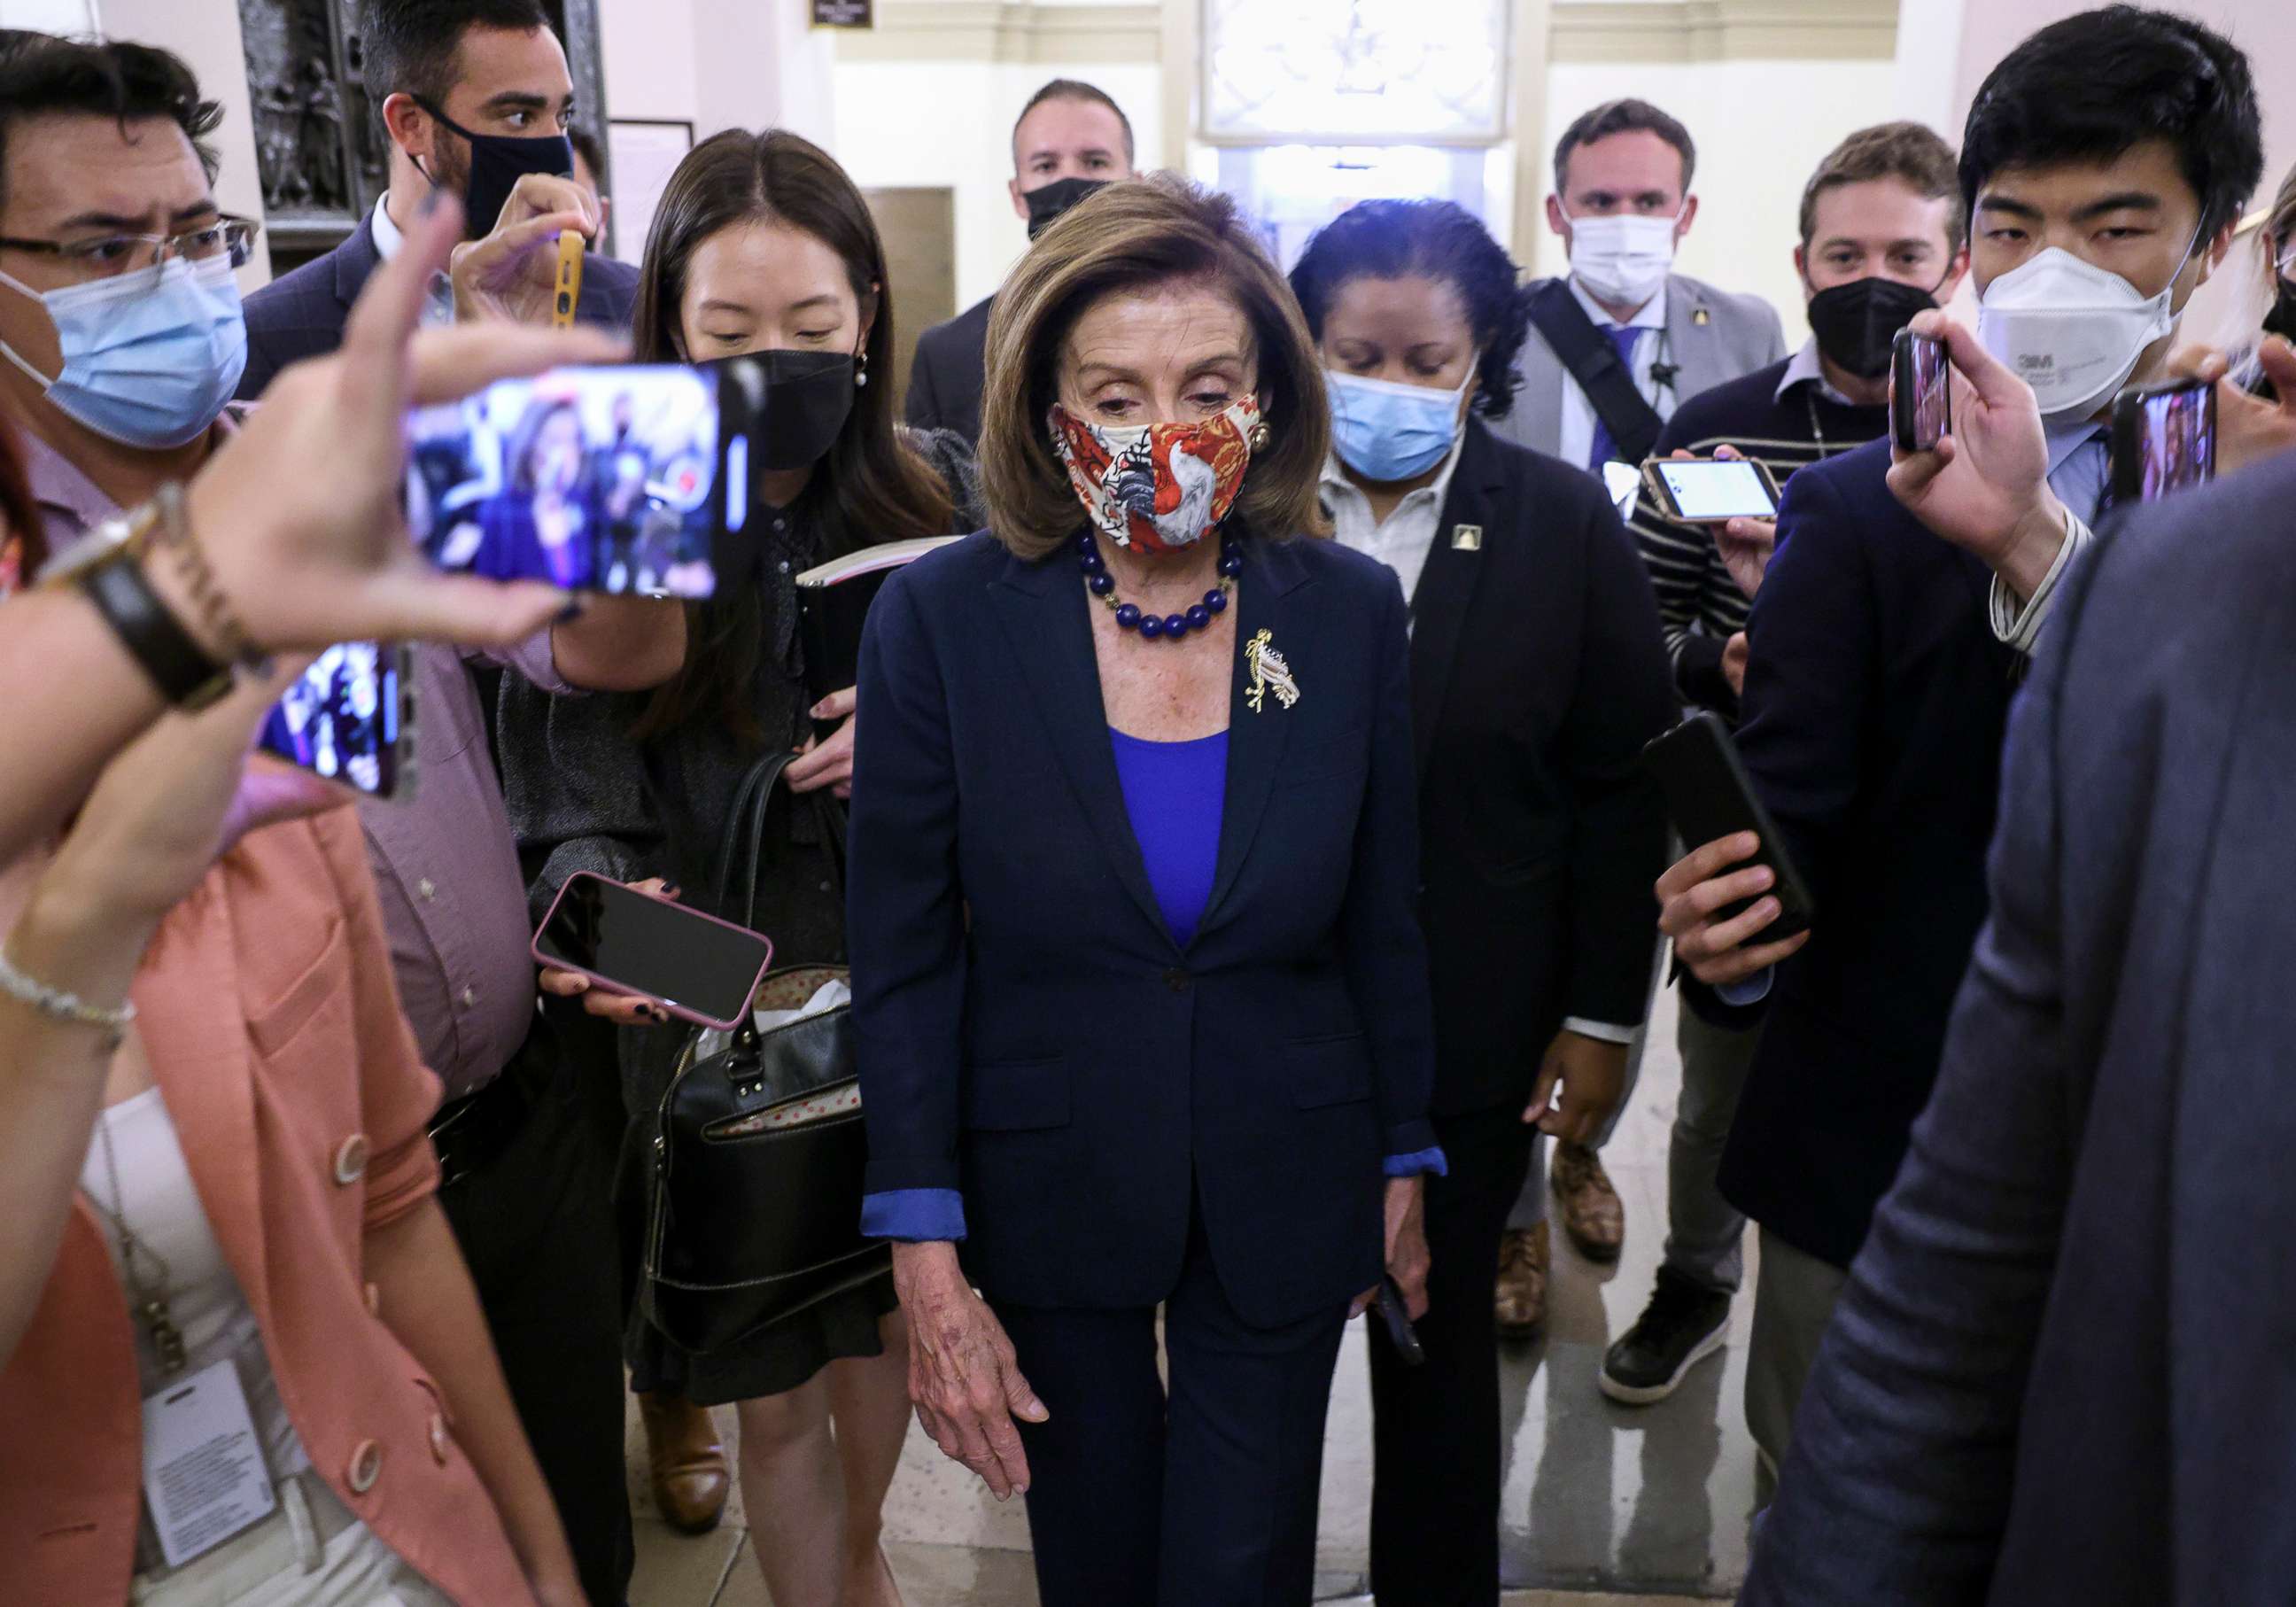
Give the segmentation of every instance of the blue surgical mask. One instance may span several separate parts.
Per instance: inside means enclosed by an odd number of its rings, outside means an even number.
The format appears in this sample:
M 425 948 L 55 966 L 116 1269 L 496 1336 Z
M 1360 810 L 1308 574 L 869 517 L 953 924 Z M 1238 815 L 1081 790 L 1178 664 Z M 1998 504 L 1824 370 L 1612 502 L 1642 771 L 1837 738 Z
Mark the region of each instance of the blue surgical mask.
M 59 411 L 95 433 L 129 447 L 155 451 L 182 446 L 210 427 L 236 390 L 247 360 L 247 338 L 238 289 L 226 257 L 195 263 L 178 258 L 127 274 L 42 293 L 0 272 L 0 284 L 43 303 L 57 332 L 62 368 L 53 379 L 42 373 L 12 348 L 0 341 L 0 354 L 40 383 Z
M 1414 478 L 1434 467 L 1456 445 L 1460 426 L 1463 399 L 1473 373 L 1456 389 L 1444 390 L 1326 371 L 1333 420 L 1333 446 L 1342 462 L 1372 482 L 1392 482 Z

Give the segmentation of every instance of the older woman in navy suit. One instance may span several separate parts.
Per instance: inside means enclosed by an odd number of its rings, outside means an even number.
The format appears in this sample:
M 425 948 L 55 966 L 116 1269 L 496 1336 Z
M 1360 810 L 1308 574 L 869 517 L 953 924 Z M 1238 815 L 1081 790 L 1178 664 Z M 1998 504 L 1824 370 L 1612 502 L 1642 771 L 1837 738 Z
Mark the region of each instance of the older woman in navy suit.
M 890 582 L 872 611 L 861 671 L 849 898 L 857 1029 L 871 1151 L 867 1228 L 896 1241 L 896 1283 L 912 1321 L 912 1391 L 927 1430 L 999 1494 L 1027 1493 L 1042 1598 L 1049 1606 L 1307 1603 L 1311 1595 L 1323 1423 L 1342 1325 L 1392 1273 L 1408 1307 L 1424 1307 L 1420 1175 L 1443 1165 L 1427 1119 L 1432 1059 L 1427 959 L 1414 915 L 1417 854 L 1405 603 L 1390 571 L 1328 541 L 1315 496 L 1330 433 L 1319 361 L 1282 280 L 1223 198 L 1162 180 L 1113 185 L 1047 230 L 997 299 L 981 460 L 991 529 L 917 562 Z M 1155 1316 L 1162 1307 L 1169 1386 L 1159 1380 Z

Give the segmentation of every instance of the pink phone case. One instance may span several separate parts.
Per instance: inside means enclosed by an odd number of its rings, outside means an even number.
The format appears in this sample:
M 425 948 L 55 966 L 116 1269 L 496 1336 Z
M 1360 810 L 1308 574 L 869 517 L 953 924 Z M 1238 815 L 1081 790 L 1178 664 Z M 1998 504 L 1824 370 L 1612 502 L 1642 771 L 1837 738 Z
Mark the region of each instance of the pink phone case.
M 676 1019 L 704 1027 L 731 1031 L 748 1014 L 747 1001 L 754 998 L 758 985 L 771 967 L 774 943 L 766 935 L 693 909 L 671 899 L 615 882 L 624 892 L 671 906 L 692 920 L 742 932 L 764 941 L 767 948 L 756 976 L 748 987 L 743 1011 L 728 1020 L 714 1019 L 585 968 L 570 965 L 562 960 L 546 955 L 539 947 L 539 938 L 555 918 L 558 906 L 578 881 L 609 882 L 609 879 L 585 871 L 570 874 L 530 944 L 530 956 L 543 968 L 566 971 L 586 979 L 601 989 L 618 996 L 649 999 Z

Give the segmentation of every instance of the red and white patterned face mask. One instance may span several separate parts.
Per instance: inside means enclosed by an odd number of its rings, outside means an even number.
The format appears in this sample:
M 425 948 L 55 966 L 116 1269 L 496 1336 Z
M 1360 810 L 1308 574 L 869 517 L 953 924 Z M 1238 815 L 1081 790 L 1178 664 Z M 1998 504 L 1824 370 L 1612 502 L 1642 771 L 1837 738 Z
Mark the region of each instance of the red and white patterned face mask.
M 1097 425 L 1080 420 L 1055 403 L 1048 417 L 1054 445 L 1096 532 L 1118 545 L 1150 553 L 1168 553 L 1193 545 L 1217 529 L 1228 514 L 1245 477 L 1257 432 L 1265 439 L 1257 400 L 1249 395 L 1202 422 L 1121 426 Z

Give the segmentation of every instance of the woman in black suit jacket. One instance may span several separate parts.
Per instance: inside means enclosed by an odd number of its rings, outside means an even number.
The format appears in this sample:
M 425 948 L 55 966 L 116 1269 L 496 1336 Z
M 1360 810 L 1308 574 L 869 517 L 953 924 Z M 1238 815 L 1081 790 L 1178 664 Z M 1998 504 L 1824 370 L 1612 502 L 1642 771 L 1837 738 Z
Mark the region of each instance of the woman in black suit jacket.
M 1426 957 L 1413 910 L 1417 873 L 1405 604 L 1390 574 L 1325 540 L 1314 495 L 1329 432 L 1319 367 L 1283 282 L 1224 198 L 1160 179 L 1111 186 L 1046 231 L 997 299 L 981 462 L 992 529 L 916 562 L 887 584 L 872 611 L 863 654 L 849 893 L 857 1038 L 871 1154 L 865 1226 L 896 1242 L 896 1283 L 913 1321 L 912 1391 L 928 1431 L 999 1494 L 1027 1492 L 1041 1595 L 1049 1607 L 1309 1602 L 1324 1412 L 1342 1326 L 1390 1269 L 1414 1307 L 1424 1304 L 1419 1174 L 1441 1164 L 1425 1115 L 1433 1060 Z M 1170 1368 L 1168 1398 L 1156 1365 L 1159 1304 Z
M 1639 559 L 1598 482 L 1574 468 L 1497 439 L 1480 418 L 1507 412 L 1525 324 L 1513 264 L 1476 218 L 1448 201 L 1371 201 L 1351 209 L 1312 240 L 1292 279 L 1330 374 L 1335 448 L 1322 484 L 1341 541 L 1382 557 L 1412 587 L 1414 765 L 1423 829 L 1420 910 L 1431 955 L 1437 1054 L 1433 1123 L 1450 1170 L 1430 1183 L 1424 1210 L 1434 1268 L 1421 1368 L 1406 1368 L 1381 1333 L 1371 1345 L 1376 1431 L 1372 1582 L 1381 1604 L 1496 1602 L 1501 1455 L 1493 1295 L 1501 1233 L 1545 1133 L 1579 1144 L 1595 1141 L 1624 1095 L 1628 1040 L 1643 1016 L 1651 963 L 1652 884 L 1666 861 L 1663 808 L 1638 754 L 1677 715 L 1655 604 Z

